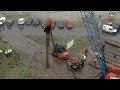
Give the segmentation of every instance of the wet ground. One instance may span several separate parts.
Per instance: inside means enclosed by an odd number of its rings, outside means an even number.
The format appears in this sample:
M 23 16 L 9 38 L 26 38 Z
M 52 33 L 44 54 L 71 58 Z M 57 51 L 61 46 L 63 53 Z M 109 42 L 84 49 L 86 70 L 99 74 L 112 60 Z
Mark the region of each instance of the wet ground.
M 50 65 L 50 69 L 46 70 L 45 67 L 45 47 L 45 43 L 39 43 L 25 36 L 30 35 L 30 36 L 32 35 L 37 37 L 41 37 L 45 36 L 44 30 L 40 28 L 42 27 L 23 26 L 17 27 L 19 26 L 10 27 L 6 27 L 5 25 L 4 30 L 1 31 L 1 33 L 3 36 L 3 40 L 6 40 L 11 45 L 13 49 L 17 49 L 21 51 L 21 52 L 29 57 L 29 59 L 25 61 L 28 62 L 24 65 L 27 65 L 30 61 L 34 61 L 30 64 L 32 64 L 32 67 L 26 69 L 28 69 L 30 70 L 28 71 L 35 75 L 32 76 L 32 78 L 43 78 L 47 79 L 51 78 L 56 79 L 74 79 L 73 73 L 67 70 L 66 65 L 66 63 L 60 63 L 60 61 L 56 58 L 55 58 L 50 55 L 50 62 L 49 60 Z M 89 65 L 88 63 L 91 62 L 91 58 L 89 58 L 85 63 L 85 65 L 80 71 L 75 73 L 75 76 L 80 79 L 92 79 L 101 71 L 98 69 L 94 68 L 94 67 Z M 86 32 L 84 28 L 75 28 L 72 30 L 67 30 L 66 28 L 62 30 L 60 30 L 56 27 L 53 31 L 54 36 L 58 36 L 57 37 L 61 36 L 65 37 L 74 36 L 80 37 L 82 36 L 86 36 Z M 80 45 L 74 47 L 73 49 L 69 50 L 70 55 L 75 56 L 79 56 L 81 51 L 85 49 L 86 47 L 90 48 L 89 43 L 89 42 L 84 43 L 84 45 L 83 46 L 81 41 Z M 34 56 L 34 57 L 37 60 L 30 59 Z M 42 51 L 44 51 L 44 52 L 40 53 Z M 82 59 L 82 55 L 81 53 L 81 57 Z M 36 55 L 33 55 L 34 53 Z M 24 67 L 26 68 L 26 66 Z

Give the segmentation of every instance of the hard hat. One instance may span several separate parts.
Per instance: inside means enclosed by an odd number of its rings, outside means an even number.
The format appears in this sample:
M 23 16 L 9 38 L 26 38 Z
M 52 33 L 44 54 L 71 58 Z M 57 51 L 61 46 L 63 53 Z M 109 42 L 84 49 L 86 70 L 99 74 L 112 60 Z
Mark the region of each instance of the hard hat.
M 95 52 L 95 55 L 98 55 L 98 52 Z

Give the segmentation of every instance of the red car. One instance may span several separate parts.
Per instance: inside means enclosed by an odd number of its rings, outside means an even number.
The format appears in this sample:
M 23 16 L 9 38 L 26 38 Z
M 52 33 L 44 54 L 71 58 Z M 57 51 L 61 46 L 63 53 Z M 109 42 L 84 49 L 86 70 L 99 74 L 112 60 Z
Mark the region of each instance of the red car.
M 71 20 L 67 20 L 66 25 L 67 29 L 72 29 L 73 28 L 73 24 Z

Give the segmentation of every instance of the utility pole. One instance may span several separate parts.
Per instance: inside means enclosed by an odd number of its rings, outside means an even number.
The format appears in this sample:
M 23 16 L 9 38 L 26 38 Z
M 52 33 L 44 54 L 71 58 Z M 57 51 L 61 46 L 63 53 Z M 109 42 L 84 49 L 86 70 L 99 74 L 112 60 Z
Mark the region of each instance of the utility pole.
M 49 54 L 50 42 L 50 37 L 51 25 L 51 21 L 48 19 L 47 18 L 44 30 L 45 33 L 46 31 L 46 69 L 50 68 L 49 67 Z
M 50 41 L 50 34 L 48 33 L 46 33 L 46 67 L 48 70 L 49 66 L 49 53 Z

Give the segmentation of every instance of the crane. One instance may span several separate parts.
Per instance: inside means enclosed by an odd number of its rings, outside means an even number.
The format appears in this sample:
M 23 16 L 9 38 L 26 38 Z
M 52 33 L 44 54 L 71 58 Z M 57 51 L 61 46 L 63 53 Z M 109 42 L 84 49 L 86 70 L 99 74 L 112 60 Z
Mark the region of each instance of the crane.
M 93 11 L 80 11 L 80 12 L 82 16 L 82 20 L 83 18 L 84 23 L 87 33 L 91 46 L 93 51 L 97 58 L 101 71 L 100 77 L 101 79 L 105 79 L 106 74 L 107 70 L 106 62 L 104 54 L 104 48 L 105 46 L 102 41 L 99 31 L 97 23 L 95 18 L 94 13 Z

